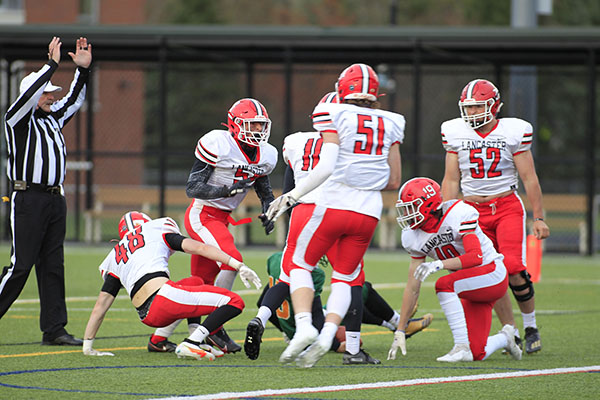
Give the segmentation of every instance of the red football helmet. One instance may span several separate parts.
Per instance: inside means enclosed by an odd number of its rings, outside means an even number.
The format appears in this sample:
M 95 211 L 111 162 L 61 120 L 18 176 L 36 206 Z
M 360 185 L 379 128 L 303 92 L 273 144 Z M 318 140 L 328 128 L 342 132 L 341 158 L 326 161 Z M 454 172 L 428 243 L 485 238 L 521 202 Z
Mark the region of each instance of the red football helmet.
M 136 211 L 131 211 L 122 216 L 118 226 L 118 230 L 120 239 L 122 239 L 129 232 L 135 230 L 135 228 L 143 224 L 152 220 L 149 216 L 144 213 Z
M 271 121 L 268 116 L 266 109 L 259 101 L 251 98 L 245 98 L 237 101 L 228 112 L 228 129 L 238 141 L 245 143 L 251 146 L 258 146 L 263 142 L 267 142 L 270 135 Z M 253 131 L 251 126 L 255 123 L 260 123 L 262 127 L 260 131 Z
M 402 229 L 410 228 L 415 229 L 421 226 L 430 217 L 432 213 L 440 208 L 443 201 L 441 195 L 441 189 L 439 184 L 430 178 L 418 177 L 408 181 L 400 188 L 398 200 L 396 204 L 396 209 L 398 214 L 397 221 Z
M 379 80 L 377 75 L 371 67 L 365 64 L 357 63 L 346 68 L 340 75 L 336 84 L 336 91 L 338 95 L 338 99 L 342 101 L 350 99 L 364 99 L 372 101 L 376 101 L 378 96 Z
M 325 95 L 322 98 L 319 102 L 319 104 L 324 103 L 339 103 L 338 99 L 337 94 L 336 92 L 330 92 Z
M 462 91 L 460 99 L 458 103 L 462 119 L 474 129 L 476 129 L 490 122 L 498 114 L 503 103 L 500 102 L 500 95 L 498 90 L 490 81 L 482 79 L 476 79 L 467 84 Z M 485 112 L 473 115 L 469 115 L 466 106 L 485 105 Z

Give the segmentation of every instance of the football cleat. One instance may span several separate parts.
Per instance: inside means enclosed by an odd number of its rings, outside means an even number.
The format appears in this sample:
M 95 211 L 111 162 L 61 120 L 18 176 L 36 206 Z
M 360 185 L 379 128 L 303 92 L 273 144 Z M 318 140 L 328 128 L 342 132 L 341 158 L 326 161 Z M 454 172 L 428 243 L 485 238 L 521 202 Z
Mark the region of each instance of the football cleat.
M 503 326 L 503 327 L 499 333 L 505 334 L 508 343 L 505 349 L 515 360 L 521 360 L 522 356 L 522 351 L 517 344 L 515 338 L 515 328 L 511 325 L 507 324 Z
M 525 349 L 528 354 L 530 354 L 541 350 L 542 347 L 541 342 L 541 338 L 538 329 L 531 327 L 527 327 L 525 330 Z
M 225 353 L 235 353 L 241 350 L 241 346 L 240 346 L 231 339 L 223 328 L 221 328 L 214 334 L 209 336 L 205 339 L 206 343 L 212 346 L 216 347 Z
M 193 358 L 198 360 L 215 361 L 216 356 L 210 352 L 203 349 L 199 346 L 185 341 L 178 345 L 175 351 L 178 358 Z
M 422 316 L 424 317 L 410 319 L 407 326 L 405 330 L 405 336 L 407 339 L 428 327 L 431 323 L 433 319 L 433 315 L 429 313 Z
M 286 364 L 293 362 L 297 357 L 305 348 L 313 343 L 318 338 L 319 332 L 312 325 L 301 331 L 297 330 L 293 338 L 291 339 L 289 344 L 283 352 L 279 358 L 279 362 Z
M 244 344 L 244 350 L 248 358 L 252 360 L 256 360 L 259 356 L 261 340 L 262 340 L 262 335 L 264 331 L 264 328 L 260 319 L 255 317 L 248 323 L 246 332 L 246 336 Z
M 448 362 L 473 361 L 473 357 L 472 353 L 468 344 L 455 344 L 451 351 L 445 355 L 437 358 L 436 360 L 442 362 Z
M 174 352 L 177 346 L 176 344 L 165 339 L 165 340 L 159 342 L 155 344 L 150 339 L 147 346 L 148 351 L 151 352 L 170 352 L 168 353 Z
M 303 368 L 311 368 L 327 353 L 331 346 L 325 346 L 318 340 L 317 340 L 300 354 L 296 360 L 297 366 Z
M 343 364 L 347 365 L 358 364 L 381 364 L 381 361 L 372 357 L 366 352 L 364 350 L 360 349 L 358 353 L 353 355 L 346 351 L 343 356 Z
M 215 347 L 213 347 L 207 344 L 203 343 L 202 342 L 199 346 L 201 349 L 206 351 L 212 354 L 216 357 L 223 357 L 225 353 L 219 349 Z

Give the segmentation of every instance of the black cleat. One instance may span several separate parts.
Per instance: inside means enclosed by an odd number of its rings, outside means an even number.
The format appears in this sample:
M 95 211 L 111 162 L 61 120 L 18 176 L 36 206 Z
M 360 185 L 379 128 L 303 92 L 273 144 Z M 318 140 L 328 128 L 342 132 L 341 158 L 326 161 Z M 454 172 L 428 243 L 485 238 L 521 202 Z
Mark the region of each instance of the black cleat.
M 252 360 L 256 360 L 258 358 L 260 350 L 260 346 L 262 339 L 262 335 L 264 331 L 264 328 L 260 319 L 255 317 L 248 323 L 246 332 L 246 336 L 244 346 L 244 350 L 248 358 Z
M 151 352 L 165 352 L 169 353 L 174 352 L 177 347 L 177 345 L 176 344 L 165 339 L 165 340 L 159 342 L 155 344 L 150 341 L 152 340 L 149 340 L 147 347 L 148 351 Z
M 241 351 L 242 348 L 229 337 L 224 328 L 220 328 L 215 334 L 207 336 L 205 340 L 208 345 L 214 346 L 218 348 L 225 353 L 235 353 Z
M 372 357 L 366 352 L 364 350 L 360 349 L 358 353 L 354 355 L 351 354 L 346 351 L 343 356 L 343 364 L 347 365 L 354 364 L 381 364 L 381 361 Z
M 541 338 L 538 329 L 531 327 L 526 327 L 525 330 L 525 351 L 529 354 L 540 351 L 542 347 L 541 342 Z

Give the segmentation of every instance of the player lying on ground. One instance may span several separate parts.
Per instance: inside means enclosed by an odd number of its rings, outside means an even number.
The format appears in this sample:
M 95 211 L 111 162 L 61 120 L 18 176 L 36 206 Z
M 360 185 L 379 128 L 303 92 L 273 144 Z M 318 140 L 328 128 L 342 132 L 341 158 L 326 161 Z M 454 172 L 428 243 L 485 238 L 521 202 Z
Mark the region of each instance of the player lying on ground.
M 123 216 L 119 224 L 119 235 L 121 239 L 99 266 L 104 282 L 86 327 L 82 352 L 86 355 L 114 355 L 108 352 L 101 352 L 93 349 L 93 342 L 107 312 L 113 303 L 121 287 L 125 288 L 138 312 L 141 322 L 152 327 L 174 327 L 182 318 L 192 318 L 207 315 L 203 323 L 176 347 L 175 352 L 179 358 L 184 357 L 212 360 L 224 354 L 221 350 L 202 343 L 210 333 L 216 330 L 229 320 L 240 314 L 245 306 L 240 296 L 226 289 L 204 284 L 199 277 L 189 277 L 176 282 L 171 281 L 168 260 L 175 251 L 182 251 L 191 254 L 196 254 L 234 267 L 246 287 L 250 287 L 250 281 L 260 290 L 261 282 L 255 272 L 241 262 L 215 247 L 182 236 L 176 223 L 170 218 L 161 218 L 153 221 L 145 214 L 138 212 L 129 212 Z
M 258 301 L 259 310 L 256 317 L 248 323 L 244 349 L 250 359 L 257 359 L 259 355 L 262 336 L 268 320 L 283 333 L 288 341 L 292 339 L 296 329 L 289 290 L 289 285 L 279 280 L 282 253 L 278 252 L 269 257 L 267 267 L 269 275 L 269 285 L 265 287 Z M 369 282 L 365 282 L 362 292 L 362 300 L 364 305 L 362 322 L 388 328 L 393 332 L 397 329 L 400 316 L 375 290 Z M 312 273 L 315 290 L 315 298 L 313 302 L 313 324 L 319 331 L 322 327 L 324 322 L 324 316 L 320 297 L 325 279 L 325 272 L 317 266 Z M 412 318 L 416 310 L 416 305 L 412 312 L 406 331 L 406 338 L 410 337 L 430 325 L 433 318 L 432 313 L 420 318 Z M 343 364 L 368 364 L 378 360 L 374 359 L 361 349 L 359 356 L 344 354 Z M 330 350 L 345 354 L 345 326 L 340 326 Z M 360 357 L 363 353 L 367 357 Z

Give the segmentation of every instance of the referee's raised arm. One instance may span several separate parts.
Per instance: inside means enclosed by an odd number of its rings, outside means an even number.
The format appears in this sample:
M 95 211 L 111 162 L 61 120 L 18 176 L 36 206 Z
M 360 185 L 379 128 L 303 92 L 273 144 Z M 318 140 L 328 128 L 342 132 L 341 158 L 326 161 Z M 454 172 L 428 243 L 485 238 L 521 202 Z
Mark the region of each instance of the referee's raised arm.
M 20 85 L 20 94 L 5 114 L 5 125 L 8 154 L 7 174 L 12 186 L 10 215 L 12 243 L 11 264 L 3 269 L 0 278 L 0 319 L 7 312 L 22 290 L 30 273 L 31 268 L 35 263 L 40 295 L 40 326 L 43 333 L 41 345 L 81 345 L 82 341 L 67 333 L 65 329 L 67 322 L 64 281 L 64 242 L 66 227 L 66 204 L 63 187 L 66 171 L 66 149 L 62 128 L 80 108 L 84 101 L 92 57 L 91 44 L 83 37 L 77 38 L 75 52 L 68 53 L 77 67 L 74 78 L 66 95 L 56 102 L 55 94 L 63 89 L 49 81 L 60 64 L 62 42 L 54 36 L 48 46 L 48 61 L 39 70 L 24 77 Z

